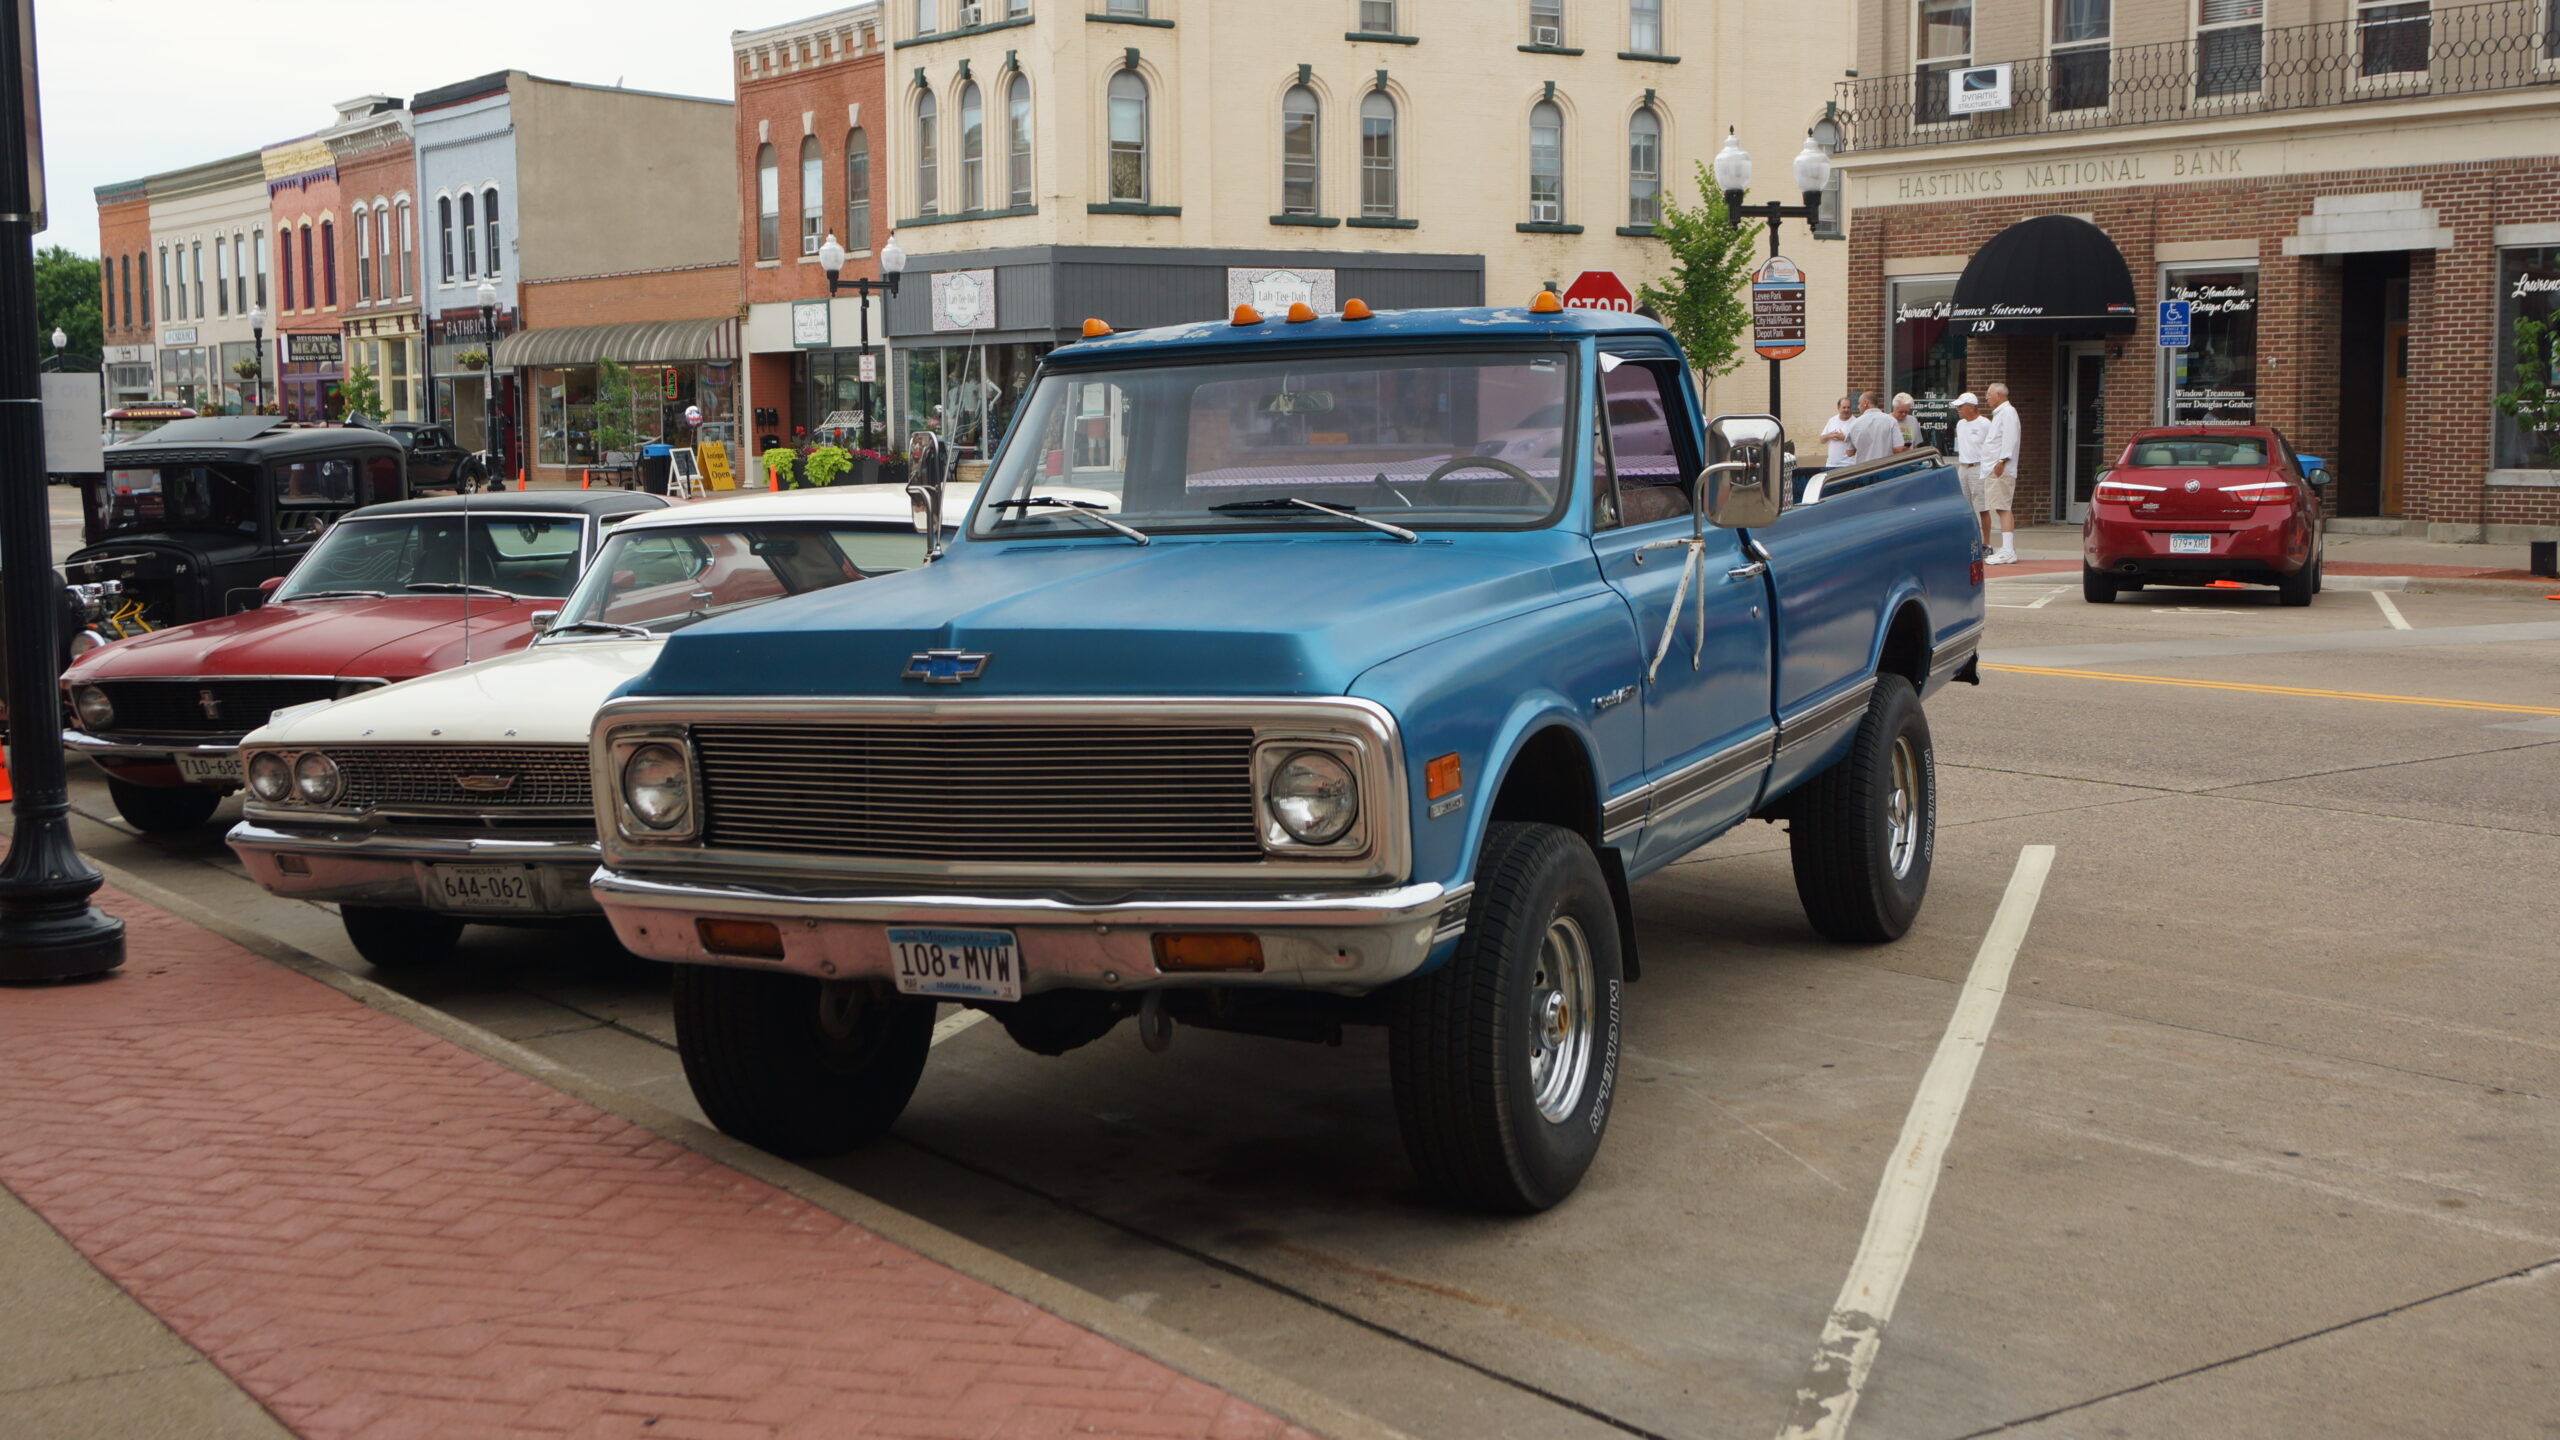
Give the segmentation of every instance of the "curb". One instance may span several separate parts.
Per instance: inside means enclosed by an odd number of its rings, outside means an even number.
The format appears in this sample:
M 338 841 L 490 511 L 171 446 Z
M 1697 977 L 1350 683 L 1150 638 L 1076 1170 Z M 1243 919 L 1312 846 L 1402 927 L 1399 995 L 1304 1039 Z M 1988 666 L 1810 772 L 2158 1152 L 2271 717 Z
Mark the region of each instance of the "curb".
M 795 1196 L 940 1264 L 1332 1440 L 1407 1440 L 1412 1437 L 1269 1370 L 916 1217 L 591 1077 L 238 923 L 168 889 L 89 856 L 110 885 L 353 999 Z

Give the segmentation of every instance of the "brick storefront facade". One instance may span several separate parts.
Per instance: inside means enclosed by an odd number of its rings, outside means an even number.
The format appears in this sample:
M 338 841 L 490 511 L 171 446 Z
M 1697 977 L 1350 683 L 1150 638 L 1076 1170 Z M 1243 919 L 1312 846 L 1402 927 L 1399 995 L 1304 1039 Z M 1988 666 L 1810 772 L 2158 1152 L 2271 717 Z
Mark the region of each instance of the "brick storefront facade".
M 153 397 L 155 276 L 152 269 L 152 237 L 147 187 L 137 181 L 97 188 L 100 255 L 102 342 L 106 348 L 105 395 L 110 404 Z

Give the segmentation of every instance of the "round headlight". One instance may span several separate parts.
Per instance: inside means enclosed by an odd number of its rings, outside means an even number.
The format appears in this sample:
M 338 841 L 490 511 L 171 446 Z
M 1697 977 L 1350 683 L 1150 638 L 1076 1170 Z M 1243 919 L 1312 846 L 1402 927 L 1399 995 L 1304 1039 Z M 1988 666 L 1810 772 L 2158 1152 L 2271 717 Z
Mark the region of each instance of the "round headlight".
M 340 776 L 338 766 L 324 754 L 317 752 L 306 752 L 293 763 L 294 787 L 303 800 L 315 804 L 328 804 L 337 798 L 340 790 Z
M 99 686 L 81 686 L 74 692 L 73 699 L 75 711 L 83 727 L 93 731 L 102 730 L 113 727 L 115 716 L 113 704 Z
M 1338 840 L 1350 830 L 1358 815 L 1357 784 L 1348 766 L 1332 754 L 1310 750 L 1294 753 L 1273 770 L 1266 787 L 1266 802 L 1275 822 L 1290 839 L 1304 845 L 1326 845 Z
M 623 797 L 635 817 L 652 829 L 672 829 L 684 819 L 689 809 L 689 770 L 684 753 L 672 744 L 643 744 L 629 753 L 624 762 L 621 781 Z
M 251 793 L 262 801 L 280 802 L 285 800 L 292 785 L 291 769 L 282 756 L 271 752 L 257 752 L 250 757 L 246 766 L 246 780 Z

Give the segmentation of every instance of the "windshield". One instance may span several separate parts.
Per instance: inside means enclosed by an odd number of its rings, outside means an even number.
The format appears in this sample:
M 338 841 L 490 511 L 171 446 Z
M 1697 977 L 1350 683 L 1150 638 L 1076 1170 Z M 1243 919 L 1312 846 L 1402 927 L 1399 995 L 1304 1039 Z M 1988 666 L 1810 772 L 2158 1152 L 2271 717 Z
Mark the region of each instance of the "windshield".
M 612 534 L 554 627 L 555 632 L 582 624 L 670 631 L 715 614 L 915 567 L 924 561 L 925 539 L 908 525 L 807 521 L 677 529 L 658 527 Z
M 2130 447 L 2125 464 L 2138 468 L 2260 468 L 2268 464 L 2268 441 L 2255 436 L 2212 436 L 2204 437 L 2153 437 L 2135 441 Z
M 985 490 L 971 533 L 982 536 L 1099 535 L 1102 531 L 1044 495 L 1111 510 L 1123 523 L 1151 532 L 1270 526 L 1348 528 L 1352 523 L 1291 502 L 1304 500 L 1413 528 L 1518 527 L 1542 523 L 1559 507 L 1572 365 L 1564 351 L 1505 350 L 1455 354 L 1290 356 L 1045 374 L 1025 404 Z
M 259 469 L 249 465 L 175 465 L 166 467 L 110 470 L 104 528 L 111 533 L 217 530 L 256 536 L 259 522 L 255 488 Z
M 329 530 L 273 597 L 281 602 L 328 592 L 400 593 L 450 591 L 466 585 L 527 597 L 554 598 L 568 595 L 579 574 L 583 522 L 576 516 L 475 514 L 452 512 L 350 519 Z

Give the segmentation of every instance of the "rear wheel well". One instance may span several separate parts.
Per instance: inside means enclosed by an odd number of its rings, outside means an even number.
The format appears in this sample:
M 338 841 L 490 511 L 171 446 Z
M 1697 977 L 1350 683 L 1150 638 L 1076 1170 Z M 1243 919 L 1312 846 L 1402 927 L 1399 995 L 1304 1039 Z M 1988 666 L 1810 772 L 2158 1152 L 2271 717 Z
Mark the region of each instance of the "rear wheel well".
M 1925 690 L 1930 668 L 1932 645 L 1924 611 L 1917 602 L 1905 602 L 1896 613 L 1887 632 L 1878 660 L 1878 674 L 1897 674 L 1909 679 L 1916 691 Z
M 1516 821 L 1552 824 L 1584 837 L 1601 863 L 1618 916 L 1623 969 L 1627 980 L 1638 978 L 1639 970 L 1630 896 L 1622 855 L 1601 841 L 1601 802 L 1593 759 L 1579 736 L 1563 726 L 1549 726 L 1530 737 L 1520 748 L 1504 775 L 1489 815 L 1490 822 Z

